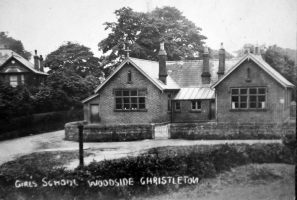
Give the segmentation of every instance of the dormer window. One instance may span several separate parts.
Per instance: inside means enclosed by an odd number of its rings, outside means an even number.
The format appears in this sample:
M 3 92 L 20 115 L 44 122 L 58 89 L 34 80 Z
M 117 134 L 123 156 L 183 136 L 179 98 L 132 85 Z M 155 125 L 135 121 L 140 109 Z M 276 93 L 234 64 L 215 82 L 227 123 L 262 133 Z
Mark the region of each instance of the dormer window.
M 128 83 L 132 83 L 132 73 L 129 69 L 127 76 L 127 81 Z

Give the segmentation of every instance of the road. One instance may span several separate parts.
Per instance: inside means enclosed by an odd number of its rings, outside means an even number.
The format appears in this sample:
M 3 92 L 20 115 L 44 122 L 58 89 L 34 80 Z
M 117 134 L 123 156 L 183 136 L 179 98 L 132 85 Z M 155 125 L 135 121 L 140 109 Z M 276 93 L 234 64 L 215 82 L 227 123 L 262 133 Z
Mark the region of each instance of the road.
M 169 146 L 178 146 L 201 145 L 210 145 L 230 143 L 243 143 L 247 144 L 262 143 L 280 143 L 280 140 L 195 140 L 168 139 L 164 140 L 148 140 L 125 142 L 100 142 L 84 143 L 84 149 L 88 149 L 88 152 L 92 152 L 91 156 L 85 158 L 85 163 L 87 164 L 94 160 L 99 161 L 105 159 L 110 159 L 123 157 L 129 155 L 133 156 L 146 151 L 146 150 L 154 147 Z M 21 156 L 35 152 L 48 151 L 59 151 L 78 150 L 78 143 L 64 140 L 64 129 L 59 131 L 51 132 L 19 138 L 3 141 L 0 142 L 0 165 L 4 163 L 15 159 Z M 65 166 L 71 169 L 79 163 L 76 160 Z

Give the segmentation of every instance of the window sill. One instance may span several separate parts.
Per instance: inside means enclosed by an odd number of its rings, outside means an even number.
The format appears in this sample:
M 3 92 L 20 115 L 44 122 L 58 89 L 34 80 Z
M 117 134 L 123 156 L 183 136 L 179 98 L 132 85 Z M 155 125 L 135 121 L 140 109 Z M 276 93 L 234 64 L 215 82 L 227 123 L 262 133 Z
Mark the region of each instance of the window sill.
M 114 112 L 147 112 L 147 109 L 135 110 L 118 110 L 114 109 Z
M 201 113 L 202 112 L 201 109 L 199 110 L 191 110 L 188 112 L 193 113 Z
M 244 111 L 248 112 L 252 111 L 257 112 L 265 112 L 268 110 L 266 109 L 231 109 L 228 111 L 233 112 L 243 112 L 241 111 L 245 112 Z

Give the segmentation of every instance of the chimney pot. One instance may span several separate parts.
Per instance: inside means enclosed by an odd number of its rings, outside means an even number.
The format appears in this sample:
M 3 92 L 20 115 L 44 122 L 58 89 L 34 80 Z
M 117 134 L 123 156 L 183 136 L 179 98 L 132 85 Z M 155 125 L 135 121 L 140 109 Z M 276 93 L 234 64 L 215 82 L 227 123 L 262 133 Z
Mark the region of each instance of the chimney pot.
M 164 43 L 165 42 L 161 42 L 160 45 L 159 54 L 158 52 L 159 60 L 159 80 L 163 82 L 165 84 L 167 83 L 167 79 L 166 81 L 168 75 L 167 72 L 166 66 L 167 54 L 165 50 Z
M 40 66 L 39 70 L 42 72 L 44 72 L 44 61 L 42 56 L 41 54 L 39 58 L 40 62 Z
M 37 54 L 37 50 L 35 50 L 34 61 L 34 69 L 39 71 L 40 62 L 39 57 Z
M 223 43 L 221 43 L 221 47 L 219 51 L 219 65 L 218 72 L 217 72 L 219 80 L 224 74 L 225 70 L 225 50 L 223 46 Z
M 210 79 L 211 75 L 209 71 L 209 54 L 208 47 L 204 47 L 203 58 L 203 67 L 201 76 L 202 78 L 202 84 L 208 84 L 210 83 Z

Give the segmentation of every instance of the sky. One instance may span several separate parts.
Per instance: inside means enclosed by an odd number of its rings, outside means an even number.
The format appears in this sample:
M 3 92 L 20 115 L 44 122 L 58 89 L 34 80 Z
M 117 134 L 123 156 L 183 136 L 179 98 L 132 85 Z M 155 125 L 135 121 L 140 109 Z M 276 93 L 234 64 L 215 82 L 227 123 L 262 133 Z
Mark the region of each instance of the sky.
M 0 31 L 8 32 L 8 35 L 23 42 L 25 49 L 33 53 L 36 48 L 39 54 L 46 55 L 55 50 L 61 45 L 67 41 L 77 42 L 91 48 L 95 55 L 100 55 L 97 44 L 103 39 L 106 38 L 109 32 L 105 30 L 104 22 L 111 22 L 116 21 L 114 11 L 125 6 L 131 7 L 134 11 L 145 12 L 156 7 L 173 6 L 180 10 L 186 17 L 202 29 L 201 33 L 207 37 L 206 45 L 214 49 L 218 49 L 223 41 L 226 51 L 233 52 L 241 48 L 246 43 L 271 45 L 276 44 L 281 47 L 295 49 L 297 44 L 296 40 L 297 10 L 296 0 L 178 0 L 72 0 L 0 0 Z

